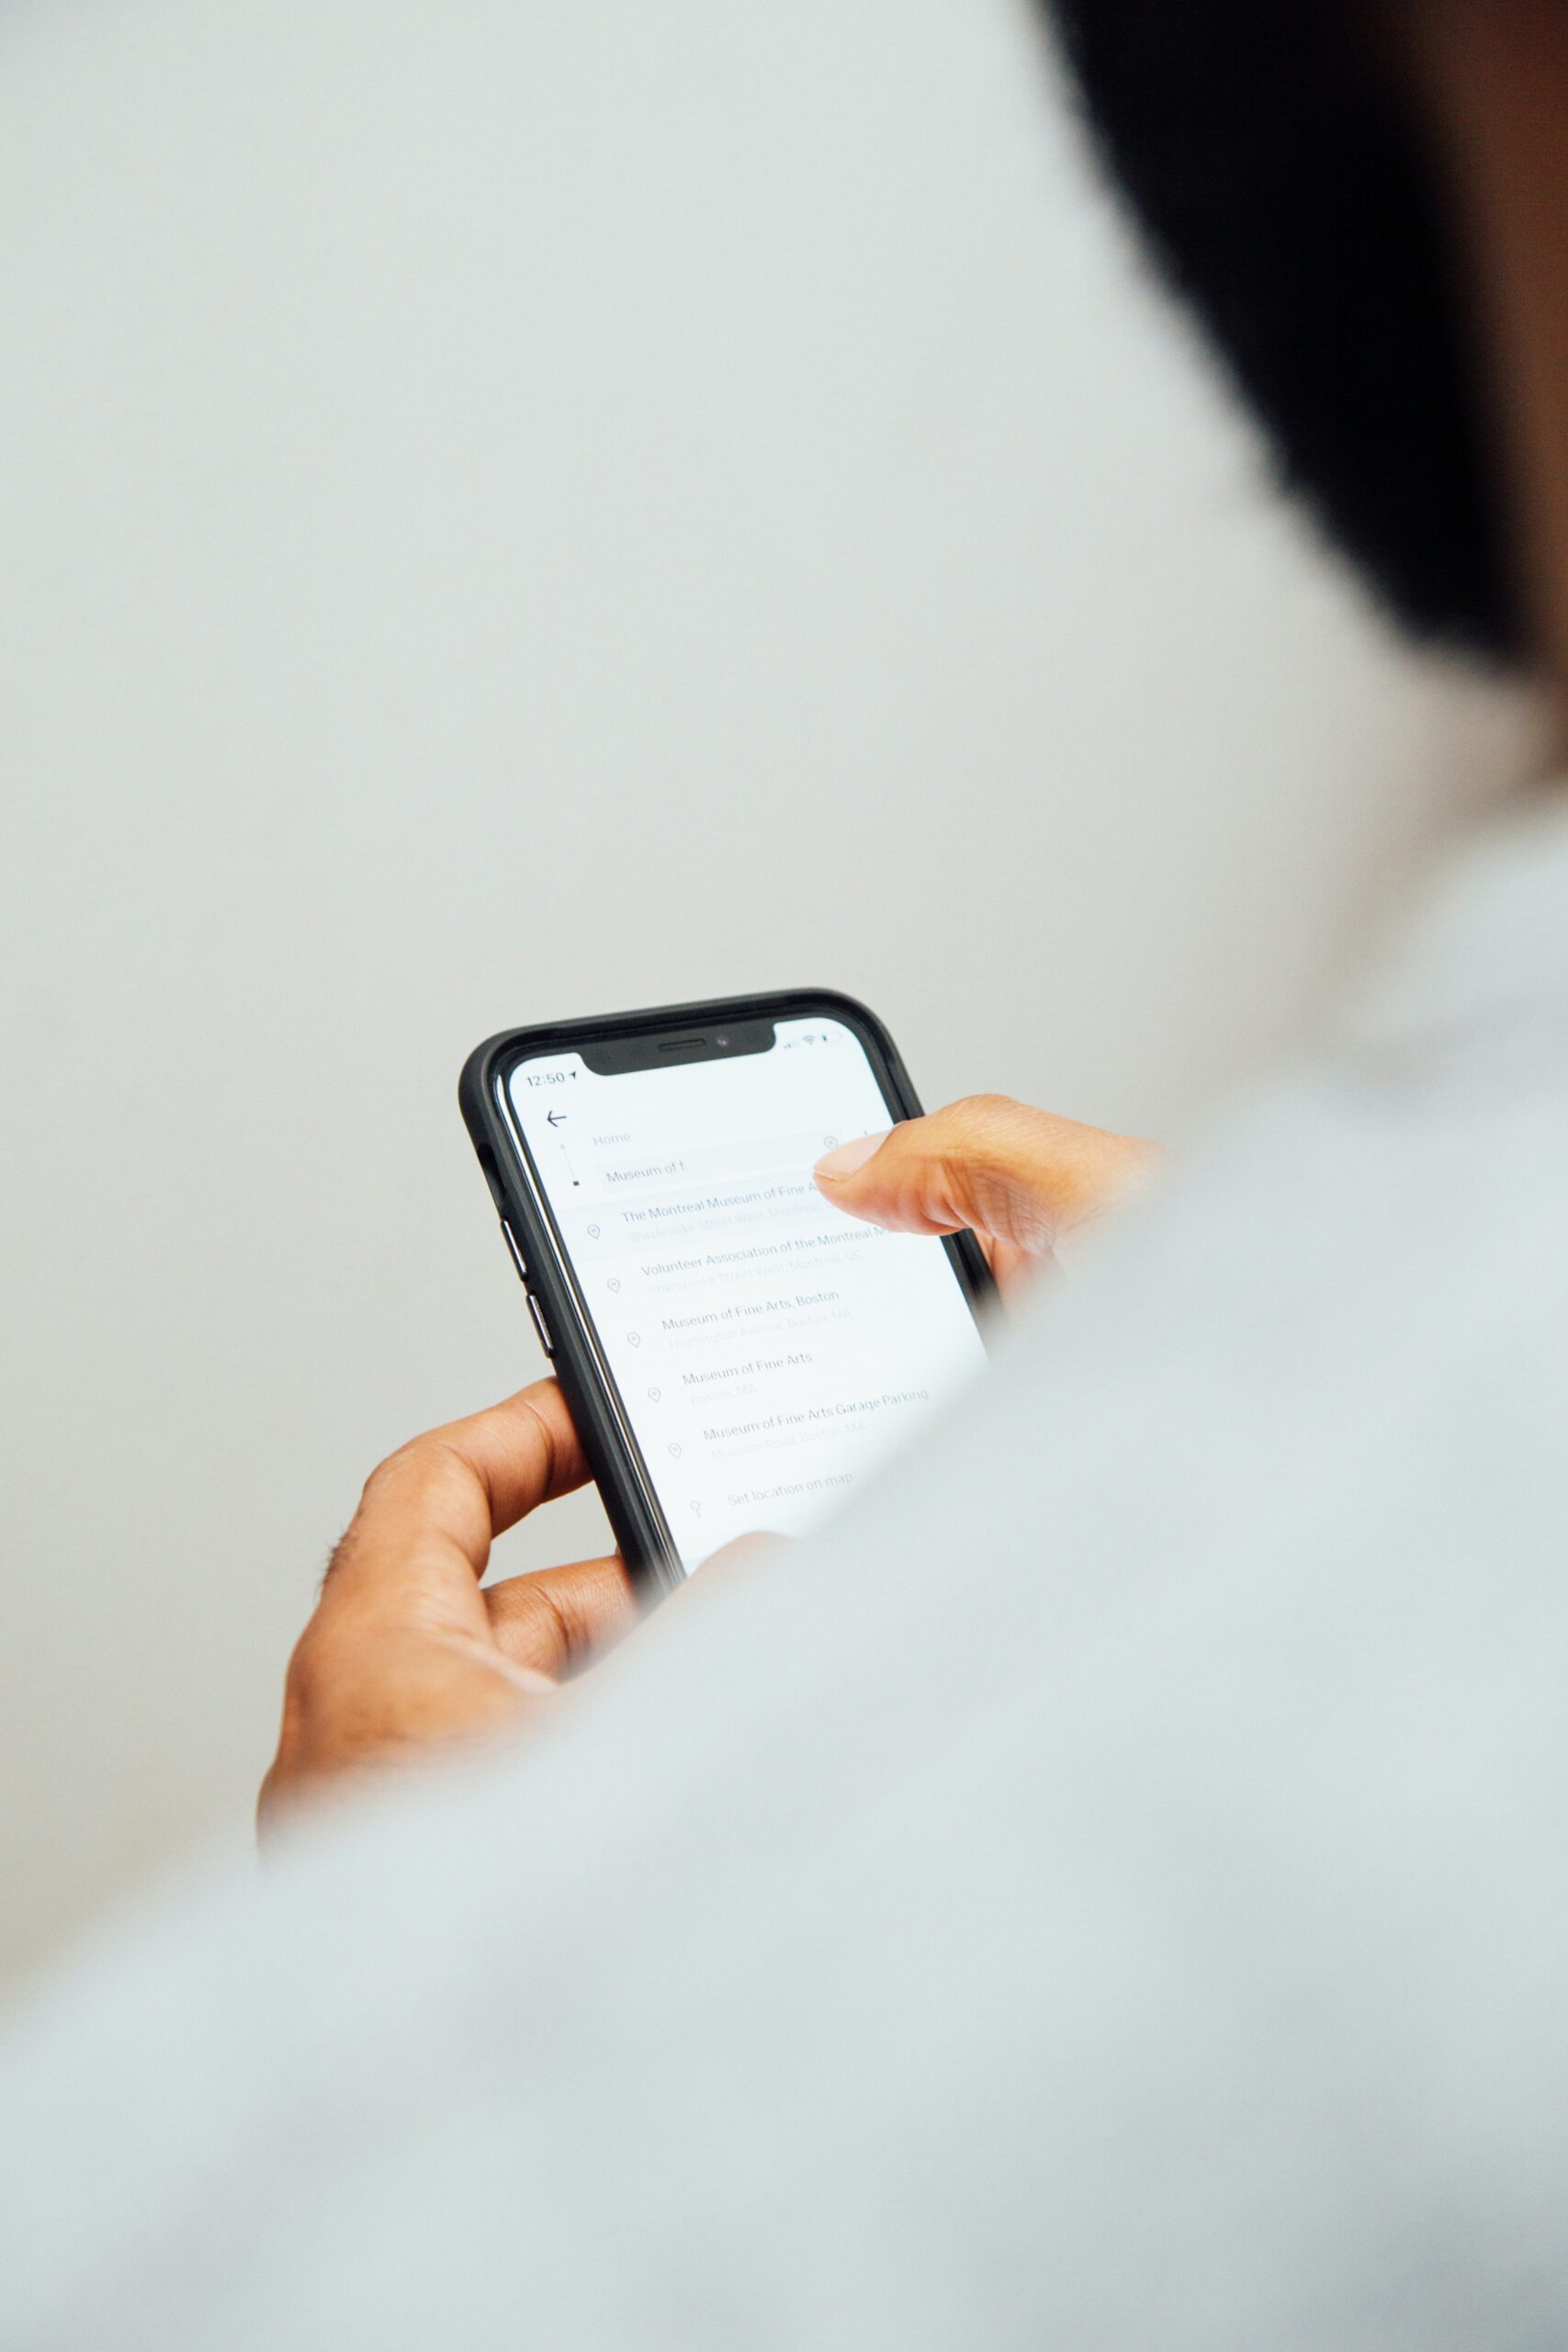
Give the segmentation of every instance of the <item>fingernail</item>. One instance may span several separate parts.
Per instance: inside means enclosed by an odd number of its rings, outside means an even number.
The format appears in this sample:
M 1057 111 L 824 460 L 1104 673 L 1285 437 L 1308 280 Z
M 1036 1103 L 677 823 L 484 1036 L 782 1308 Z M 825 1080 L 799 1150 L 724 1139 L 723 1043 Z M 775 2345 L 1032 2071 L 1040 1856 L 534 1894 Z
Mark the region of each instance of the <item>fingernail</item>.
M 817 1178 L 841 1181 L 859 1170 L 879 1148 L 892 1129 L 885 1129 L 841 1145 L 826 1154 L 816 1163 L 813 1172 Z

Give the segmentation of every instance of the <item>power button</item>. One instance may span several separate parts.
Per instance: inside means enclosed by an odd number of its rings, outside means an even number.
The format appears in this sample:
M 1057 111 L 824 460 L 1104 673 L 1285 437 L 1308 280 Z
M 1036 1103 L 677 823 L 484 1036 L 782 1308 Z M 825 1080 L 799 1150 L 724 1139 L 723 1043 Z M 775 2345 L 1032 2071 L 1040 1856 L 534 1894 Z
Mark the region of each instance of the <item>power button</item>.
M 530 1293 L 528 1296 L 528 1304 L 543 1349 L 547 1356 L 553 1357 L 554 1351 L 553 1342 L 545 1316 L 537 1299 Z

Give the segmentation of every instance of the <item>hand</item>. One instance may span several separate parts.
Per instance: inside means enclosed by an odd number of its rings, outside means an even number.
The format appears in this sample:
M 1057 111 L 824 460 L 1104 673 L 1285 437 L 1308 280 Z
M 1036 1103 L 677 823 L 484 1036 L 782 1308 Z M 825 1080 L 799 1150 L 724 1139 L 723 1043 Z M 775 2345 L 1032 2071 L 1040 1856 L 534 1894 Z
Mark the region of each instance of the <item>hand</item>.
M 974 1229 L 1004 1291 L 1052 1262 L 1060 1240 L 1146 1184 L 1167 1157 L 1158 1146 L 1063 1119 L 999 1095 L 969 1097 L 935 1113 L 840 1147 L 817 1163 L 814 1177 L 826 1197 L 846 1212 L 896 1231 L 934 1236 Z
M 589 1474 L 557 1384 L 544 1379 L 498 1406 L 415 1439 L 373 1472 L 351 1525 L 333 1555 L 318 1605 L 289 1661 L 279 1750 L 262 1787 L 258 1814 L 264 1829 L 299 1796 L 444 1747 L 513 1729 L 530 1713 L 548 1706 L 560 1681 L 583 1659 L 626 1629 L 638 1612 L 628 1574 L 618 1556 L 584 1562 L 480 1587 L 492 1539 L 542 1503 L 581 1486 Z

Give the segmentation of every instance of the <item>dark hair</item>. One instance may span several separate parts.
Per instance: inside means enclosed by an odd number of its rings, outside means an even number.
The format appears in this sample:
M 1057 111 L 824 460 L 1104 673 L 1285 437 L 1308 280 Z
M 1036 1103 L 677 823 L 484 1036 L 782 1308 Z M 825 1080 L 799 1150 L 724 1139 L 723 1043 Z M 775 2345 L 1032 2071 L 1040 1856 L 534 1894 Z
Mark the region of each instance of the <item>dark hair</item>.
M 1363 37 L 1333 0 L 1048 0 L 1103 155 L 1165 272 L 1198 312 L 1239 388 L 1266 424 L 1285 481 L 1416 634 L 1509 658 L 1521 652 L 1525 637 L 1463 296 L 1438 189 L 1416 119 L 1364 40 L 1368 0 L 1348 0 Z

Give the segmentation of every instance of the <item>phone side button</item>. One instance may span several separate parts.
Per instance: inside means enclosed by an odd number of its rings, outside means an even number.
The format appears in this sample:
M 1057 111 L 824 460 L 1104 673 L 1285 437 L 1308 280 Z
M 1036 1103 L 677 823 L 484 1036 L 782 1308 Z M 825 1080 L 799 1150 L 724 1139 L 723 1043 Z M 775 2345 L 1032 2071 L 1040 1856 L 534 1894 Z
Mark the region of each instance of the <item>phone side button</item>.
M 503 1217 L 501 1222 L 505 1242 L 519 1276 L 525 1283 L 527 1279 L 526 1266 L 517 1240 L 507 1220 Z
M 554 1351 L 553 1342 L 545 1316 L 536 1297 L 530 1294 L 528 1297 L 528 1304 L 541 1344 L 547 1356 L 553 1358 Z

